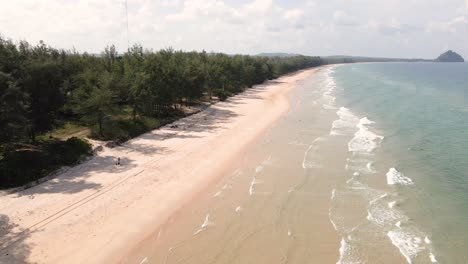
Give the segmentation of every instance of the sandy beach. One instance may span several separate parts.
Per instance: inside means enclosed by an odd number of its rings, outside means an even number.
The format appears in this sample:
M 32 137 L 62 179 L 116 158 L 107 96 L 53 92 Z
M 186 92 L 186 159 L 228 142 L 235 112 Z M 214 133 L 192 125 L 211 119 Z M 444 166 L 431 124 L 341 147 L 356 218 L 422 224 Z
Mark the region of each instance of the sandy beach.
M 241 94 L 211 106 L 201 112 L 175 122 L 176 127 L 167 126 L 143 135 L 113 149 L 105 148 L 92 159 L 65 172 L 52 180 L 26 190 L 0 196 L 0 263 L 114 263 L 123 261 L 131 249 L 162 224 L 179 209 L 187 205 L 201 192 L 221 178 L 248 146 L 290 108 L 287 94 L 301 81 L 321 68 L 315 68 L 289 75 L 252 88 Z M 115 166 L 116 158 L 121 157 L 121 166 Z

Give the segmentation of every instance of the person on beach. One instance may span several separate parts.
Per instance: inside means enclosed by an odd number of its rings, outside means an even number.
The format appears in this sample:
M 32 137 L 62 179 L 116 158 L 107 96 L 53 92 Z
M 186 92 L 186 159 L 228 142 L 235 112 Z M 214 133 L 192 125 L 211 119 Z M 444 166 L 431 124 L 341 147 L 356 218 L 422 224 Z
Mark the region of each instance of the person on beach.
M 120 157 L 118 157 L 116 165 L 120 166 L 121 164 Z

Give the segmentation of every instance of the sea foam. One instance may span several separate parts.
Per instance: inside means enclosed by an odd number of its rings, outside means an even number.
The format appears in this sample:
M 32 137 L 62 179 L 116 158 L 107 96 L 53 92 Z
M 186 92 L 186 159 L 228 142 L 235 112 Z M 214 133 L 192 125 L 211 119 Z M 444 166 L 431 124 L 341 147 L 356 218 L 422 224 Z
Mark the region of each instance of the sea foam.
M 393 223 L 397 221 L 406 220 L 406 217 L 398 211 L 387 208 L 384 206 L 380 204 L 375 204 L 368 209 L 368 213 L 367 218 L 369 221 L 373 222 L 378 225 L 383 226 L 388 226 Z
M 390 168 L 386 175 L 387 179 L 387 183 L 390 185 L 400 184 L 403 185 L 409 185 L 413 184 L 413 182 L 411 178 L 405 176 L 405 175 L 394 168 Z
M 366 117 L 361 118 L 356 126 L 358 127 L 358 130 L 348 144 L 348 150 L 351 152 L 371 152 L 379 145 L 381 141 L 384 137 L 376 134 L 372 132 L 368 129 L 367 125 L 373 124 L 374 122 L 370 120 Z
M 333 121 L 332 126 L 330 133 L 330 135 L 346 135 L 350 133 L 353 131 L 356 124 L 359 120 L 348 108 L 344 107 L 340 107 L 338 111 L 335 113 L 338 115 L 339 119 Z
M 305 169 L 317 168 L 321 168 L 322 166 L 319 160 L 321 156 L 316 154 L 316 153 L 318 149 L 317 143 L 322 141 L 325 140 L 321 137 L 317 137 L 307 149 L 304 153 L 304 155 L 302 164 L 302 168 Z
M 256 183 L 257 184 L 262 183 L 261 181 L 257 181 L 256 177 L 253 177 L 253 178 L 250 184 L 249 189 L 249 194 L 251 197 L 254 193 Z
M 205 230 L 210 226 L 214 225 L 214 222 L 210 221 L 210 216 L 211 215 L 207 214 L 204 221 L 200 227 L 200 228 L 193 234 L 196 235 Z
M 350 242 L 351 240 L 351 236 L 347 236 L 346 238 L 342 238 L 340 244 L 339 252 L 340 254 L 338 262 L 335 264 L 354 264 L 365 263 L 356 255 L 358 254 L 354 254 L 356 248 L 352 246 Z
M 399 229 L 401 230 L 395 231 L 389 231 L 387 234 L 391 241 L 393 245 L 397 247 L 402 255 L 403 255 L 409 264 L 412 264 L 412 259 L 416 256 L 421 252 L 425 250 L 425 248 L 420 237 L 416 236 L 409 232 Z

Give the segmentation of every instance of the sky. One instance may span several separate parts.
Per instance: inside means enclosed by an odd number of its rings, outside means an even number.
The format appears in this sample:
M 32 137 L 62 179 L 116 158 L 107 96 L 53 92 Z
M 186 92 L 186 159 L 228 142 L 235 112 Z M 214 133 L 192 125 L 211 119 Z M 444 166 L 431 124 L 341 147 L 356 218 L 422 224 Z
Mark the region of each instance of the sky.
M 322 56 L 331 55 L 347 55 L 404 58 L 434 58 L 450 48 L 468 59 L 468 0 L 258 0 L 127 0 L 128 12 L 128 39 L 125 0 L 0 0 L 0 36 L 16 41 L 26 40 L 34 44 L 41 40 L 54 47 L 96 53 L 100 53 L 105 46 L 114 44 L 121 53 L 127 49 L 127 43 L 140 43 L 144 48 L 156 50 L 169 47 L 173 49 L 223 52 L 230 54 L 257 54 L 263 52 L 283 52 Z

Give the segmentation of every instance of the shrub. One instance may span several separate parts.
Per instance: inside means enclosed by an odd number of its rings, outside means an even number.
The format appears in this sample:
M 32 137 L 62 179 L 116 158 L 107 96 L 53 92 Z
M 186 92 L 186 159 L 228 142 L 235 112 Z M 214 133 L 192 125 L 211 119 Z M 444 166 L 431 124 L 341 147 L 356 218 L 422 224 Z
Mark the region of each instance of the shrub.
M 92 130 L 91 137 L 98 139 L 105 140 L 116 140 L 122 142 L 147 132 L 160 126 L 161 124 L 160 120 L 152 118 L 146 117 L 141 117 L 135 120 L 131 119 L 123 119 L 107 120 L 104 124 L 104 137 L 100 137 L 98 133 L 98 128 L 94 127 Z
M 220 101 L 225 101 L 228 97 L 232 95 L 230 92 L 224 90 L 220 90 L 220 89 L 218 90 L 214 90 L 214 95 L 218 97 Z
M 84 140 L 74 137 L 64 141 L 51 141 L 38 146 L 16 150 L 13 150 L 3 153 L 3 157 L 0 161 L 0 188 L 7 188 L 20 186 L 39 179 L 43 177 L 62 166 L 71 165 L 75 164 L 85 157 L 92 154 L 92 148 L 90 144 Z
M 0 187 L 3 188 L 16 187 L 35 180 L 41 177 L 44 166 L 44 162 L 47 158 L 43 152 L 34 150 L 21 150 L 19 151 L 15 151 L 4 153 L 4 158 L 0 162 Z
M 81 159 L 86 156 L 91 154 L 92 150 L 91 145 L 87 142 L 83 140 L 76 137 L 72 137 L 65 141 L 59 141 L 50 145 L 49 146 L 49 157 L 51 164 L 58 166 L 68 165 L 72 165 L 76 163 Z

